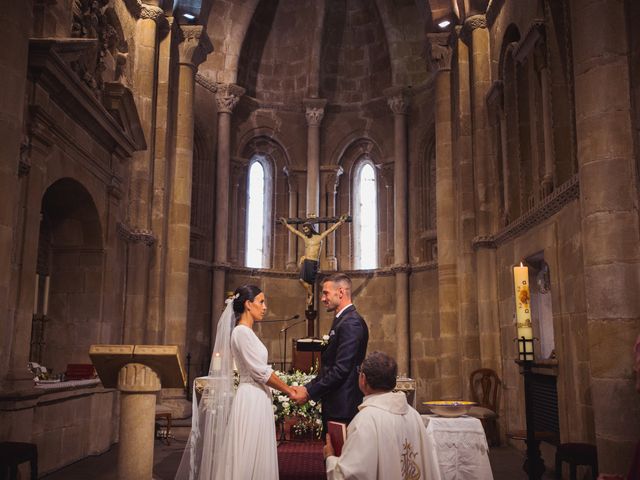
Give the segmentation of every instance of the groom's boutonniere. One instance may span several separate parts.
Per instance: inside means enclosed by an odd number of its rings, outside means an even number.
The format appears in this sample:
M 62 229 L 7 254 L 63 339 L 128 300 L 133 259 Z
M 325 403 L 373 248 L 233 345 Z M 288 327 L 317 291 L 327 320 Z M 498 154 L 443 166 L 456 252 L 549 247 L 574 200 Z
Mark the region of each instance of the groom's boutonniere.
M 326 346 L 328 343 L 330 339 L 330 335 L 324 334 L 326 335 L 323 335 L 321 343 L 321 346 Z

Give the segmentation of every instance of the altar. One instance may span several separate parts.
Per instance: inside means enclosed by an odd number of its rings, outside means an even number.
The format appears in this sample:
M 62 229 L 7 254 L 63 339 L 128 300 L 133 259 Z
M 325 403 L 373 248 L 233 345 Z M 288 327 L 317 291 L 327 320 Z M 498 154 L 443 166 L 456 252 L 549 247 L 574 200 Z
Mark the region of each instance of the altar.
M 476 418 L 465 416 L 453 418 L 447 418 L 434 415 L 420 415 L 427 429 L 428 463 L 431 468 L 430 477 L 434 479 L 451 480 L 494 480 L 488 456 L 489 449 L 484 431 L 481 422 Z

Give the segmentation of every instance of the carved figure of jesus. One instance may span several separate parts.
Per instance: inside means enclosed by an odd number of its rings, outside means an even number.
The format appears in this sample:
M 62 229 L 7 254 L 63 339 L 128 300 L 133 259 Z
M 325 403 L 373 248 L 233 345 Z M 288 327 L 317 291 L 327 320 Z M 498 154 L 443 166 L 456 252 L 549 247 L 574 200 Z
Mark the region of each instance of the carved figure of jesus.
M 298 263 L 300 270 L 299 280 L 305 289 L 307 295 L 306 300 L 308 309 L 313 307 L 314 286 L 316 279 L 323 240 L 348 220 L 349 216 L 347 214 L 343 214 L 336 223 L 331 226 L 321 233 L 316 230 L 313 223 L 310 219 L 303 223 L 300 231 L 288 224 L 286 219 L 282 216 L 279 220 L 289 231 L 301 238 L 304 242 L 305 250 Z

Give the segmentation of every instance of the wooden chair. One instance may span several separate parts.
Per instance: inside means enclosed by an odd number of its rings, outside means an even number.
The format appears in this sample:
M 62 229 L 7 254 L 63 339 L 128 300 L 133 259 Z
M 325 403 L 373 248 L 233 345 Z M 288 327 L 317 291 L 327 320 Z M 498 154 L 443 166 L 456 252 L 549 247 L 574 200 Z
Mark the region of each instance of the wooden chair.
M 31 467 L 30 472 L 30 480 L 36 480 L 38 477 L 38 459 L 37 448 L 35 444 L 16 442 L 0 442 L 0 479 L 3 480 L 5 479 L 14 480 L 18 478 L 18 465 L 25 462 L 29 462 Z
M 481 368 L 471 373 L 470 378 L 470 387 L 472 400 L 478 404 L 470 409 L 469 415 L 477 418 L 481 420 L 488 442 L 490 446 L 500 446 L 500 440 L 499 430 L 497 421 L 501 386 L 501 381 L 494 370 L 485 368 Z
M 598 463 L 596 446 L 591 444 L 583 443 L 564 443 L 557 446 L 555 461 L 555 478 L 562 479 L 562 463 L 565 462 L 569 463 L 570 469 L 570 480 L 577 480 L 577 466 L 580 465 L 590 466 L 592 479 L 595 480 L 598 476 Z

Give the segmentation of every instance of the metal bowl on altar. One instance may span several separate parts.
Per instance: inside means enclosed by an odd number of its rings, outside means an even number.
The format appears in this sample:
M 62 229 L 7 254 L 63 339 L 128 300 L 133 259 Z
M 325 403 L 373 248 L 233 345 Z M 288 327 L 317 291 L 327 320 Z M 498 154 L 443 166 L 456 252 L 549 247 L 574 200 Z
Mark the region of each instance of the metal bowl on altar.
M 470 410 L 477 403 L 469 401 L 453 401 L 447 400 L 445 401 L 433 401 L 423 402 L 423 405 L 427 406 L 434 414 L 444 417 L 448 417 L 452 418 L 461 416 L 467 414 Z

